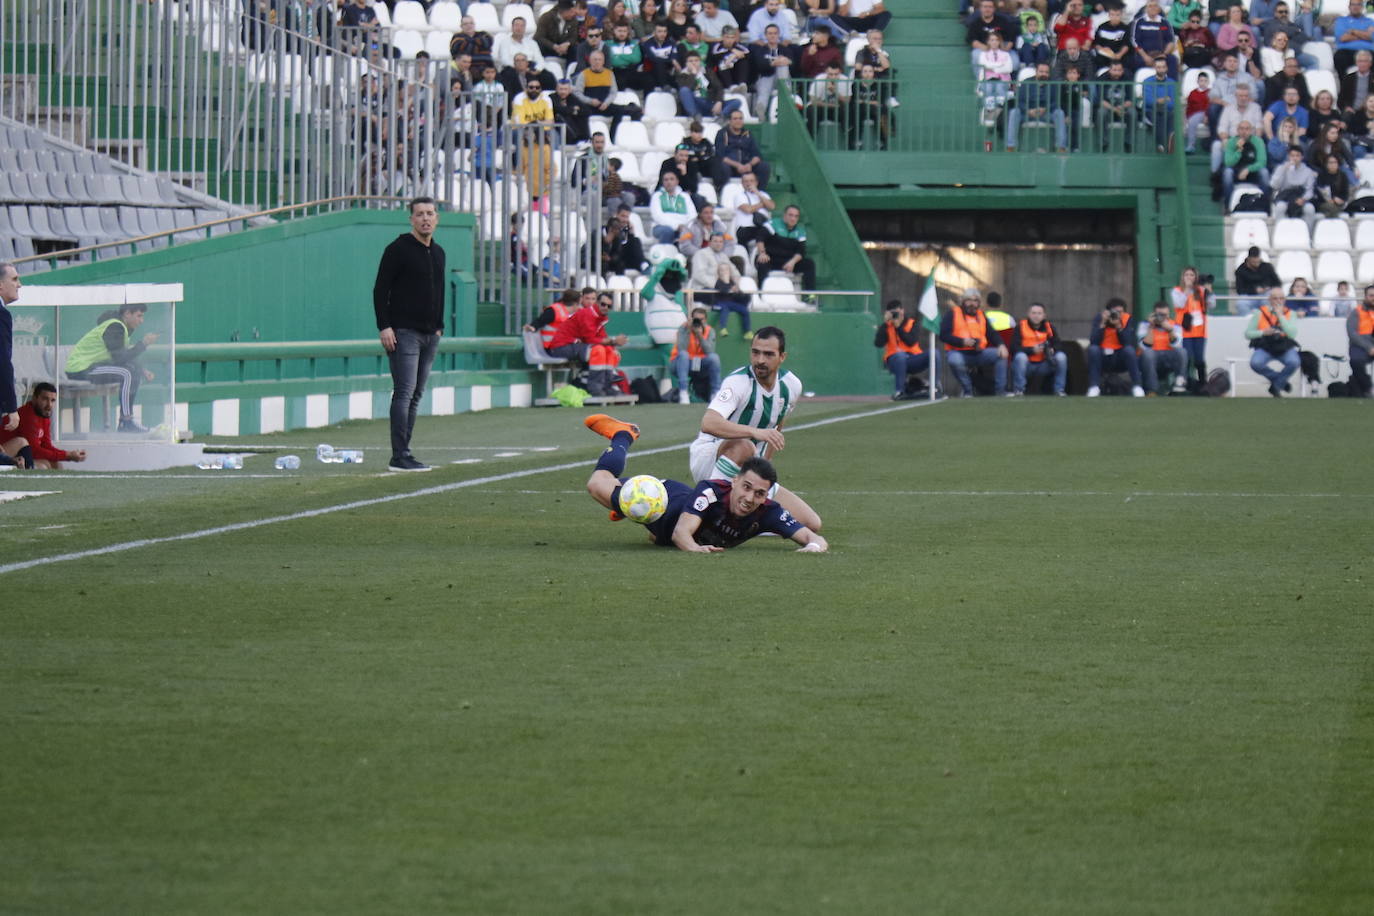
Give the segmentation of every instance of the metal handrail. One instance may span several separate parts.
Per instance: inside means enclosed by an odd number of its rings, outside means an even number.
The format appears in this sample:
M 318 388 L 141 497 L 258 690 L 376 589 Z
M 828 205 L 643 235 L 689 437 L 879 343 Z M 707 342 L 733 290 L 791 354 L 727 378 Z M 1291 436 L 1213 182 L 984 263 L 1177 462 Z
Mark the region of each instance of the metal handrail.
M 43 254 L 11 259 L 11 264 L 45 261 L 54 269 L 58 266 L 56 262 L 70 259 L 74 255 L 123 246 L 136 246 L 140 243 L 204 229 L 209 229 L 215 226 L 270 217 L 275 214 L 315 207 L 322 207 L 342 202 L 371 201 L 386 201 L 404 204 L 409 198 L 377 195 L 345 195 L 306 202 L 276 207 L 251 213 L 227 217 L 145 235 L 103 242 L 92 245 L 60 250 Z

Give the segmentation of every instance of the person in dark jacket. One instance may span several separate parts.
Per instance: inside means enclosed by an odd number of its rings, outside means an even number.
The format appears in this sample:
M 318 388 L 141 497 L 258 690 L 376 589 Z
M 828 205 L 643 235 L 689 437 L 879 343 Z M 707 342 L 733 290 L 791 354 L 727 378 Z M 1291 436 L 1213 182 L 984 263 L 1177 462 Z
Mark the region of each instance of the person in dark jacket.
M 427 471 L 431 469 L 411 455 L 410 443 L 419 406 L 443 328 L 444 314 L 445 250 L 432 238 L 439 221 L 436 203 L 432 197 L 417 197 L 409 203 L 411 231 L 397 237 L 384 251 L 374 284 L 373 299 L 380 342 L 388 354 L 393 381 L 393 392 L 390 409 L 391 449 L 390 469 L 396 471 Z
M 718 191 L 731 179 L 750 172 L 756 175 L 760 189 L 766 190 L 771 168 L 762 158 L 760 149 L 753 136 L 744 126 L 744 116 L 742 110 L 735 110 L 729 114 L 725 128 L 719 131 L 716 138 L 715 180 Z
M 17 300 L 22 284 L 17 268 L 8 263 L 0 263 L 0 430 L 10 431 L 16 428 L 19 420 L 17 399 L 12 360 L 12 316 L 6 307 Z M 3 460 L 6 456 L 0 456 L 0 463 L 13 465 L 13 460 Z
M 1271 289 L 1282 286 L 1281 282 L 1272 264 L 1262 260 L 1260 249 L 1253 245 L 1248 251 L 1247 257 L 1234 271 L 1234 291 L 1241 296 L 1257 296 L 1262 297 L 1257 299 L 1237 299 L 1235 308 L 1238 315 L 1247 315 L 1264 304 L 1263 299 Z
M 909 375 L 927 371 L 930 365 L 930 355 L 922 350 L 920 339 L 922 329 L 916 317 L 907 314 L 900 300 L 893 300 L 888 302 L 883 322 L 877 326 L 873 345 L 884 350 L 883 366 L 893 375 L 894 389 L 892 400 L 911 399 L 916 391 L 908 383 Z
M 1106 304 L 1103 311 L 1094 317 L 1090 336 L 1087 356 L 1089 375 L 1088 397 L 1096 397 L 1101 393 L 1100 384 L 1103 369 L 1116 372 L 1125 371 L 1130 375 L 1133 397 L 1144 397 L 1139 362 L 1136 352 L 1137 335 L 1125 302 L 1119 298 L 1111 298 Z

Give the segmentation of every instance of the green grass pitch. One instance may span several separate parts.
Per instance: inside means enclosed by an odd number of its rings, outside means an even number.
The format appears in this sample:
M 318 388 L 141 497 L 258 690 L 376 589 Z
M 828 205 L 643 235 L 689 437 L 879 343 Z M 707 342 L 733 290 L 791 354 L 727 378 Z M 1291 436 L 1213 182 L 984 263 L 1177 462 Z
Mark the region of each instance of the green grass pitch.
M 430 475 L 385 475 L 383 422 L 261 438 L 307 456 L 300 473 L 273 473 L 270 454 L 248 459 L 244 470 L 98 477 L 0 474 L 0 489 L 45 489 L 57 494 L 0 504 L 0 565 L 362 501 L 356 508 L 0 574 L 0 913 L 132 913 L 970 913 L 1367 914 L 1374 911 L 1374 509 L 1368 408 L 1357 402 L 1030 399 L 926 405 L 801 429 L 886 405 L 806 401 L 797 412 L 779 473 L 824 516 L 829 555 L 798 554 L 774 538 L 708 557 L 649 547 L 632 522 L 610 523 L 582 488 L 603 441 L 581 428 L 582 410 L 506 410 L 419 422 L 416 451 L 440 468 Z M 700 407 L 653 406 L 625 411 L 644 428 L 628 471 L 681 478 Z M 363 467 L 316 464 L 317 441 L 368 449 Z M 433 488 L 429 495 L 372 504 L 365 501 Z

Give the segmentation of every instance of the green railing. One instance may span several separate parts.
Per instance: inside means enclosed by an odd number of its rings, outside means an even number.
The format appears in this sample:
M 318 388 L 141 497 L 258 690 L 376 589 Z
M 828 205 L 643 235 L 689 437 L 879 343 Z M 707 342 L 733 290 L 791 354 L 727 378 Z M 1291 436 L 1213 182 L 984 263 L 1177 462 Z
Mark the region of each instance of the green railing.
M 881 289 L 871 262 L 833 185 L 816 153 L 800 113 L 792 106 L 780 105 L 776 127 L 776 154 L 785 166 L 790 181 L 803 195 L 805 218 L 814 240 L 808 247 L 829 285 L 837 289 L 877 291 Z M 872 308 L 871 295 L 850 298 L 844 297 L 826 303 L 826 311 L 866 311 Z
M 1157 156 L 1168 149 L 1168 130 L 1155 131 L 1150 90 L 1133 80 L 1078 82 L 973 83 L 967 80 L 841 79 L 830 81 L 821 76 L 815 80 L 792 80 L 791 90 L 803 122 L 821 152 L 851 150 L 920 153 L 969 153 L 994 151 L 1041 152 L 1070 151 L 1085 154 Z M 1162 109 L 1165 120 L 1177 121 L 1178 104 L 1171 119 L 1166 106 Z

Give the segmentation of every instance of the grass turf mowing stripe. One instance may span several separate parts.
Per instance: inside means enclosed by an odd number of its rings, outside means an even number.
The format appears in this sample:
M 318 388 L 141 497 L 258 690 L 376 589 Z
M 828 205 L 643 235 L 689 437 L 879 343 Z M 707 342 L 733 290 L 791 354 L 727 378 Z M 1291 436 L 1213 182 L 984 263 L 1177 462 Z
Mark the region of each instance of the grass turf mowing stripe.
M 335 505 L 161 537 L 133 540 L 95 548 L 0 565 L 0 575 L 59 563 L 108 555 L 151 546 L 203 538 L 327 515 L 343 511 L 391 503 L 418 497 L 435 495 L 513 479 L 586 467 L 587 459 L 493 475 Z M 789 431 L 796 431 L 918 407 L 939 402 L 912 402 L 800 424 Z M 637 457 L 684 450 L 690 442 L 637 451 Z

